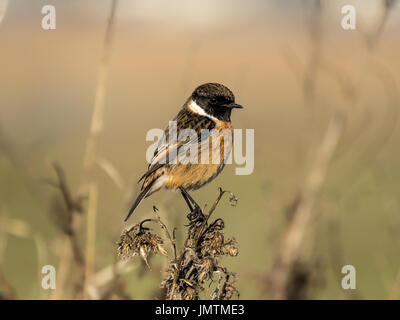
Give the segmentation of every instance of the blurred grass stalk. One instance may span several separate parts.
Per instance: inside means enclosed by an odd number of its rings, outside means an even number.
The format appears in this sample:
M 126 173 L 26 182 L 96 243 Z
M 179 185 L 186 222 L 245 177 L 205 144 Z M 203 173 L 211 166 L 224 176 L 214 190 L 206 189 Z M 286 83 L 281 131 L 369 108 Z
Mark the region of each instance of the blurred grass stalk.
M 298 275 L 299 269 L 306 267 L 306 278 L 310 279 L 312 271 L 310 266 L 314 240 L 313 219 L 313 208 L 326 176 L 328 168 L 344 130 L 346 116 L 345 111 L 337 108 L 331 119 L 314 156 L 314 163 L 309 172 L 304 184 L 290 205 L 289 220 L 280 240 L 280 246 L 276 254 L 271 270 L 267 277 L 267 283 L 268 299 L 301 299 L 307 298 L 304 293 L 309 283 L 305 282 L 298 285 L 295 280 Z M 323 8 L 321 0 L 315 0 L 305 5 L 305 10 L 310 12 L 309 30 L 311 50 L 309 58 L 303 69 L 303 77 L 300 73 L 301 84 L 304 100 L 304 105 L 308 107 L 309 117 L 309 132 L 305 134 L 305 153 L 306 161 L 313 154 L 312 150 L 316 142 L 314 138 L 320 135 L 316 132 L 315 119 L 315 113 L 317 82 L 317 75 L 319 70 L 323 69 L 324 61 L 321 48 L 323 32 Z M 309 235 L 308 244 L 304 239 Z
M 0 0 L 0 23 L 2 22 L 6 14 L 8 6 L 8 0 Z
M 100 64 L 93 111 L 90 130 L 84 157 L 83 168 L 83 175 L 81 184 L 81 188 L 85 191 L 90 183 L 93 167 L 96 160 L 97 148 L 99 136 L 103 128 L 103 122 L 105 103 L 106 88 L 109 70 L 110 58 L 112 45 L 112 41 L 115 22 L 115 13 L 118 0 L 112 0 L 110 15 L 107 24 L 103 50 L 103 55 Z
M 381 0 L 381 1 L 383 8 L 383 13 L 380 17 L 376 14 L 378 22 L 375 32 L 371 34 L 365 34 L 365 38 L 368 48 L 371 50 L 375 49 L 377 45 L 381 35 L 389 18 L 389 16 L 397 1 L 398 0 Z
M 338 111 L 332 118 L 324 135 L 313 166 L 310 172 L 295 208 L 291 214 L 291 219 L 284 234 L 280 250 L 270 275 L 269 294 L 270 299 L 286 299 L 291 274 L 296 263 L 301 257 L 302 252 L 301 248 L 308 231 L 308 227 L 312 218 L 312 211 L 317 197 L 325 178 L 330 163 L 336 149 L 338 143 L 344 131 L 345 117 L 343 113 Z
M 96 228 L 97 202 L 98 202 L 98 185 L 93 183 L 90 187 L 89 192 L 89 202 L 88 207 L 87 226 L 86 255 L 85 276 L 85 284 L 84 288 L 85 292 L 85 297 L 87 297 L 87 292 L 88 284 L 91 278 L 93 272 L 95 261 L 95 250 Z
M 295 296 L 291 296 L 290 292 L 299 291 L 305 288 L 293 288 L 292 280 L 296 275 L 296 263 L 301 263 L 310 252 L 304 251 L 304 246 L 312 247 L 312 243 L 305 243 L 305 237 L 313 233 L 312 227 L 313 219 L 313 208 L 326 176 L 329 165 L 333 159 L 338 144 L 343 134 L 348 110 L 355 105 L 357 98 L 357 90 L 346 74 L 337 72 L 337 68 L 332 68 L 323 57 L 320 49 L 322 38 L 321 0 L 315 0 L 311 5 L 313 15 L 310 31 L 313 50 L 308 64 L 305 68 L 305 76 L 302 83 L 305 100 L 304 104 L 311 107 L 315 104 L 316 77 L 318 68 L 335 77 L 342 90 L 344 101 L 342 106 L 336 110 L 329 123 L 315 156 L 314 164 L 309 173 L 299 195 L 294 200 L 290 212 L 290 219 L 281 239 L 280 246 L 271 271 L 267 278 L 269 298 L 278 299 L 307 298 L 307 296 L 302 297 L 298 292 Z M 377 42 L 388 17 L 389 10 L 393 8 L 395 0 L 385 0 L 386 12 L 373 38 L 367 38 L 367 44 L 371 50 Z M 400 285 L 399 275 L 390 297 L 398 297 Z M 389 98 L 394 94 L 397 98 L 397 89 L 394 84 L 392 91 L 387 93 Z M 313 126 L 313 108 L 310 108 L 311 116 L 310 128 Z M 308 138 L 308 147 L 312 148 L 312 140 Z M 314 237 L 310 237 L 309 242 L 314 242 Z M 393 105 L 397 105 L 397 100 L 392 98 L 394 101 Z M 317 134 L 312 134 L 310 138 L 319 136 Z M 392 117 L 397 120 L 397 113 Z M 389 131 L 389 137 L 394 126 Z M 312 269 L 307 271 L 311 273 Z M 389 138 L 386 137 L 384 142 Z
M 104 115 L 106 90 L 112 45 L 113 34 L 115 22 L 115 14 L 118 0 L 112 0 L 110 12 L 106 29 L 103 51 L 103 55 L 100 63 L 95 98 L 93 113 L 91 123 L 90 131 L 85 152 L 83 166 L 83 174 L 80 192 L 86 193 L 89 184 L 89 198 L 87 224 L 87 236 L 86 259 L 85 274 L 84 297 L 87 297 L 87 287 L 94 269 L 95 253 L 96 222 L 98 195 L 98 188 L 97 184 L 92 183 L 92 172 L 96 160 L 98 140 L 103 127 L 103 119 Z
M 115 23 L 115 16 L 118 0 L 112 0 L 110 12 L 106 28 L 103 48 L 103 52 L 99 68 L 93 111 L 91 122 L 89 135 L 85 151 L 83 163 L 83 171 L 80 185 L 78 189 L 78 198 L 84 198 L 88 193 L 89 199 L 88 214 L 86 258 L 84 269 L 83 283 L 81 284 L 84 291 L 87 287 L 88 283 L 88 278 L 92 273 L 94 268 L 95 246 L 95 238 L 98 192 L 98 186 L 92 183 L 92 174 L 94 165 L 96 161 L 98 140 L 103 127 L 103 120 L 105 104 L 106 87 L 107 83 L 110 60 L 114 27 Z M 67 269 L 62 271 L 66 274 L 68 273 L 68 265 L 71 265 L 67 261 L 70 256 L 68 249 L 64 248 L 62 251 L 66 256 L 60 258 L 60 264 L 63 263 L 67 265 Z M 74 228 L 78 229 L 80 221 L 74 222 Z M 82 297 L 87 297 L 86 291 L 79 294 Z M 69 240 L 66 240 L 64 246 L 69 246 Z M 77 218 L 76 211 L 71 214 Z M 76 247 L 71 249 L 75 251 Z

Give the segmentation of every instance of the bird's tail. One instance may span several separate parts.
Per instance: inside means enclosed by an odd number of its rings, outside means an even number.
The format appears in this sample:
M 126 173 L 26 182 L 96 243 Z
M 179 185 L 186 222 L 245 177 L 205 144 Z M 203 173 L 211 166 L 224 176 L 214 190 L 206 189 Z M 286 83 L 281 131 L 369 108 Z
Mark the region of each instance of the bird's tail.
M 132 214 L 139 204 L 148 194 L 155 181 L 154 180 L 148 184 L 140 193 L 131 207 L 127 216 L 124 220 L 124 222 L 126 222 Z

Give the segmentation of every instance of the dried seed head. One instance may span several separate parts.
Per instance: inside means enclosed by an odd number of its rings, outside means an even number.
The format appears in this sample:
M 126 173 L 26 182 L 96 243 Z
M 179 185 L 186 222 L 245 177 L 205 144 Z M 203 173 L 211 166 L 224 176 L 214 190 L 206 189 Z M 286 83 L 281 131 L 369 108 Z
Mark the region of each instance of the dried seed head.
M 118 243 L 118 249 L 117 249 L 119 258 L 124 259 L 128 259 L 138 255 L 145 261 L 148 266 L 147 258 L 150 252 L 157 253 L 159 252 L 164 255 L 167 255 L 167 253 L 163 246 L 163 240 L 158 236 L 149 232 L 147 229 L 142 228 L 140 224 L 139 224 L 126 231 L 122 234 Z
M 196 267 L 198 271 L 197 276 L 199 283 L 202 283 L 207 280 L 212 278 L 213 273 L 216 269 L 215 263 L 215 259 L 211 258 L 206 258 L 202 260 L 201 259 L 200 263 L 196 264 Z
M 216 231 L 216 230 L 220 231 L 224 229 L 225 225 L 224 226 L 224 221 L 222 219 L 218 219 L 216 220 L 210 225 L 209 230 L 212 231 Z
M 191 287 L 186 287 L 183 293 L 183 300 L 196 300 L 198 298 L 198 294 L 195 288 Z
M 201 252 L 203 256 L 212 255 L 220 255 L 222 252 L 222 247 L 224 243 L 224 238 L 222 233 L 218 232 L 210 232 L 205 235 L 203 240 L 201 243 Z
M 229 283 L 228 283 L 224 286 L 224 290 L 221 293 L 219 300 L 230 300 L 235 297 L 239 297 L 239 292 L 236 287 Z
M 191 248 L 186 248 L 181 264 L 182 268 L 186 268 L 188 267 L 194 262 L 198 261 L 198 257 L 195 250 Z
M 225 225 L 223 219 L 217 219 L 211 223 L 209 218 L 221 198 L 222 194 L 226 192 L 221 189 L 215 205 L 210 210 L 208 216 L 203 214 L 199 209 L 188 214 L 187 233 L 183 249 L 179 255 L 176 254 L 175 239 L 175 233 L 172 238 L 167 234 L 167 238 L 171 241 L 171 245 L 174 249 L 174 259 L 170 261 L 161 285 L 165 292 L 165 299 L 177 299 L 194 300 L 199 299 L 201 291 L 217 282 L 217 287 L 212 295 L 212 299 L 230 299 L 239 293 L 233 284 L 235 279 L 234 274 L 229 272 L 224 266 L 219 263 L 219 257 L 224 255 L 237 256 L 239 252 L 238 244 L 234 238 L 225 240 L 223 232 Z M 138 255 L 147 263 L 147 258 L 151 252 L 159 252 L 166 255 L 161 238 L 151 233 L 141 225 L 147 221 L 157 221 L 152 219 L 146 219 L 123 234 L 119 243 L 118 252 L 120 257 L 127 258 Z M 234 206 L 238 200 L 231 192 L 229 202 Z M 218 275 L 219 281 L 213 278 Z
M 233 193 L 230 193 L 230 197 L 229 199 L 230 205 L 234 207 L 235 206 L 237 205 L 238 199 Z
M 160 287 L 166 289 L 167 292 L 170 292 L 172 286 L 175 278 L 175 270 L 174 268 L 170 266 L 167 270 L 164 278 L 160 285 Z
M 236 287 L 232 284 L 236 281 L 236 274 L 234 273 L 229 272 L 224 268 L 220 268 L 220 270 L 225 276 L 225 278 L 222 284 L 220 283 L 221 279 L 217 282 L 219 282 L 215 290 L 211 296 L 212 301 L 213 300 L 229 300 L 236 296 L 238 299 L 240 295 L 240 294 Z
M 162 255 L 167 256 L 168 254 L 166 250 L 165 250 L 161 243 L 158 243 L 157 245 L 158 253 L 159 251 Z
M 239 247 L 237 242 L 235 238 L 232 238 L 225 242 L 222 249 L 223 253 L 229 255 L 233 257 L 237 256 L 239 252 Z

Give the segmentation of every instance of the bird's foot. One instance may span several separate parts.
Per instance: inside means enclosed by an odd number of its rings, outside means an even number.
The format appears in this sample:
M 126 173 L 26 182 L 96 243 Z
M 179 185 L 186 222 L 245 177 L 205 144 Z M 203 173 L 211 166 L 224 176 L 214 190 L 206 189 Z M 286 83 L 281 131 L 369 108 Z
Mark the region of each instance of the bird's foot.
M 200 207 L 195 207 L 193 211 L 188 214 L 187 217 L 190 222 L 189 225 L 192 225 L 198 222 L 203 222 L 205 219 L 206 218 L 202 211 Z

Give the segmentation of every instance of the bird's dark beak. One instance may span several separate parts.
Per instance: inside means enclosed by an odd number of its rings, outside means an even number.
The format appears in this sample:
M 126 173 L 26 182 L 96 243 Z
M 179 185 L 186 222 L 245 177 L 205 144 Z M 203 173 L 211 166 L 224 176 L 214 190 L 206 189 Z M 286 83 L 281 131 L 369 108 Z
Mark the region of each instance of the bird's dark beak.
M 243 109 L 243 106 L 240 105 L 235 103 L 232 103 L 227 106 L 232 109 L 235 108 L 239 109 Z

